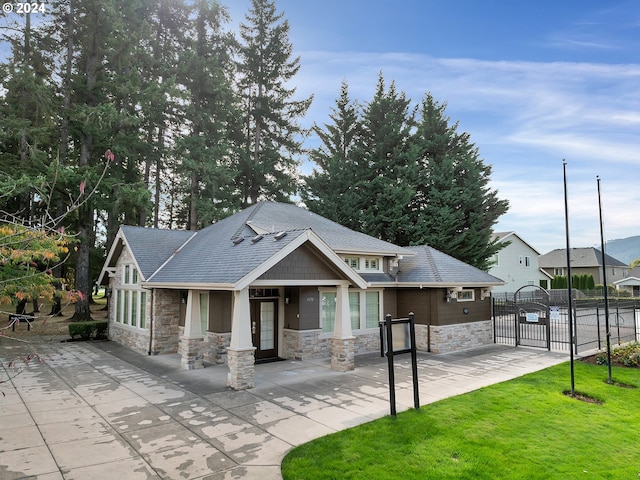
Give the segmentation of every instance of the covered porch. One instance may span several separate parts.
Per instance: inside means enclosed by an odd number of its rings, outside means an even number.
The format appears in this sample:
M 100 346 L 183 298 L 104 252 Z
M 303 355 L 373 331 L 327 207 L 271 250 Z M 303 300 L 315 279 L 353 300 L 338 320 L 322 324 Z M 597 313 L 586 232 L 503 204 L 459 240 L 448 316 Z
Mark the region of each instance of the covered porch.
M 352 330 L 349 303 L 349 281 L 338 281 L 324 282 L 324 286 L 336 288 L 335 319 L 332 333 L 324 335 L 320 325 L 312 325 L 316 328 L 304 328 L 305 310 L 300 305 L 308 300 L 312 304 L 311 308 L 319 311 L 318 295 L 301 298 L 298 288 L 281 286 L 261 287 L 254 285 L 229 292 L 231 299 L 231 325 L 228 345 L 224 348 L 228 370 L 227 385 L 235 390 L 253 388 L 255 384 L 255 364 L 280 359 L 299 360 L 314 357 L 313 352 L 328 349 L 331 370 L 346 371 L 355 369 L 355 337 Z M 209 291 L 190 289 L 187 294 L 184 328 L 180 337 L 180 368 L 187 370 L 203 368 L 205 359 L 203 348 L 206 336 L 212 333 L 205 330 L 209 324 Z

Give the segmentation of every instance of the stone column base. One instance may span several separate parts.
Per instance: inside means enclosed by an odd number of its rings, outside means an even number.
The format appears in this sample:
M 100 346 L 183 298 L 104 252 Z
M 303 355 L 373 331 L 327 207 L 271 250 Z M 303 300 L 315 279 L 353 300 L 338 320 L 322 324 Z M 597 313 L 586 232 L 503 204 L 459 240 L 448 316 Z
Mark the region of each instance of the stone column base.
M 331 369 L 337 371 L 345 372 L 346 371 L 350 371 L 355 369 L 355 337 L 354 337 L 344 339 L 336 338 L 330 338 L 331 346 Z
M 227 378 L 227 385 L 235 390 L 241 390 L 253 388 L 255 384 L 255 348 L 244 350 L 234 350 L 227 347 L 227 363 L 229 368 L 229 372 Z
M 191 338 L 184 336 L 180 337 L 181 361 L 181 368 L 187 370 L 204 368 L 202 348 L 204 339 L 202 337 L 196 338 Z

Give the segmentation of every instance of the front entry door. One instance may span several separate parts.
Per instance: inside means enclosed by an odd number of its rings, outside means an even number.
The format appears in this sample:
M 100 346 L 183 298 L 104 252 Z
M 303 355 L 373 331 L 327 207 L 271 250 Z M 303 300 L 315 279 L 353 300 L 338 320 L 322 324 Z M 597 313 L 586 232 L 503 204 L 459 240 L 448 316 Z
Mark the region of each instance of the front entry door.
M 253 344 L 256 348 L 256 360 L 276 359 L 278 355 L 278 347 L 277 342 L 278 336 L 277 321 L 278 317 L 277 313 L 277 300 L 252 300 L 251 312 L 252 332 L 252 336 Z

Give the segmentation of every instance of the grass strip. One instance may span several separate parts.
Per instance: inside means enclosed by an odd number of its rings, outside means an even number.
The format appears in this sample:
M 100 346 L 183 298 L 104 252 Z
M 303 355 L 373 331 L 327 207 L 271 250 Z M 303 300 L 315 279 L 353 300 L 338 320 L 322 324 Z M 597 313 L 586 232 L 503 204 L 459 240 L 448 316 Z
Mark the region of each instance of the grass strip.
M 284 480 L 325 480 L 500 479 L 609 479 L 640 478 L 640 388 L 624 388 L 607 384 L 607 367 L 575 362 L 576 390 L 602 403 L 589 403 L 562 394 L 569 386 L 569 364 L 563 364 L 515 379 L 399 414 L 396 418 L 388 417 L 315 440 L 292 450 L 283 460 L 282 469 Z M 640 369 L 614 368 L 614 381 L 630 386 L 640 387 Z

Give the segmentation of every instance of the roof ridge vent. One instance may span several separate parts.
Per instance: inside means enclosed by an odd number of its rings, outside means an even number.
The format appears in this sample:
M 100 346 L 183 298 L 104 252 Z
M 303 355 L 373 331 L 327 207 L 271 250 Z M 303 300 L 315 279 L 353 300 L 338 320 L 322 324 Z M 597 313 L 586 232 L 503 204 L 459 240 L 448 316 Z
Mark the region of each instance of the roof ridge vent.
M 275 241 L 279 240 L 283 238 L 287 235 L 287 232 L 285 231 L 281 231 L 276 234 L 275 233 L 274 239 Z
M 263 237 L 264 236 L 260 234 L 255 236 L 251 239 L 252 244 L 253 243 L 256 243 L 260 241 Z

